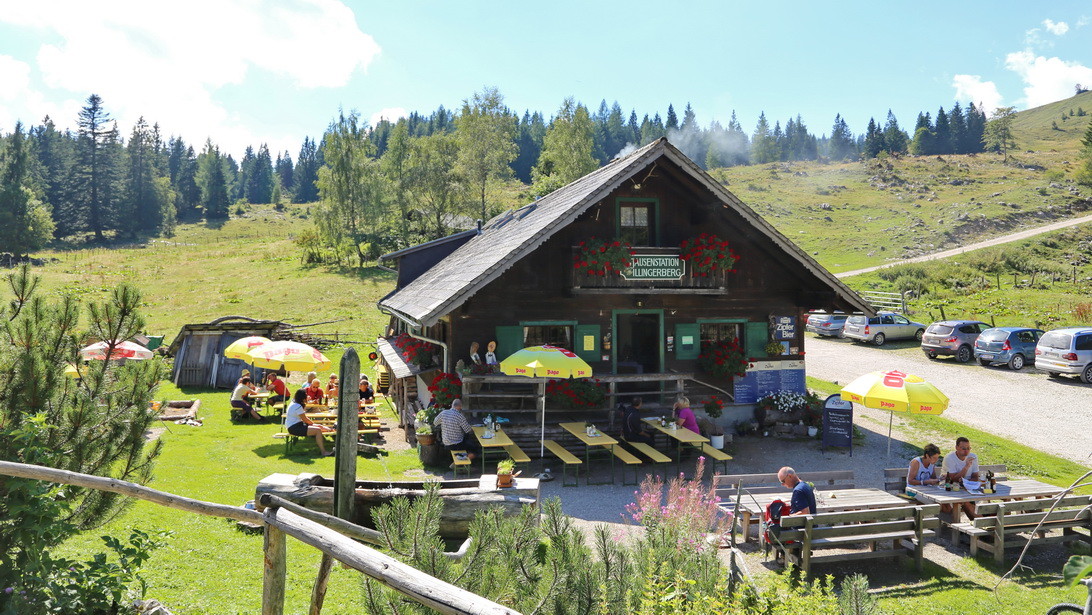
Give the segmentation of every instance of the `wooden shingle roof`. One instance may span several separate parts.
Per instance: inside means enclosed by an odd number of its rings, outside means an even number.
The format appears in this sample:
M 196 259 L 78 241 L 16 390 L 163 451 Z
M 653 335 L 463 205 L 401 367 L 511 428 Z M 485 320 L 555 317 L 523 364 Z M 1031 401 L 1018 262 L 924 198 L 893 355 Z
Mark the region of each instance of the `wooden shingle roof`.
M 867 313 L 872 311 L 867 303 L 706 173 L 663 137 L 519 209 L 502 213 L 485 224 L 479 234 L 410 283 L 380 300 L 380 308 L 394 313 L 407 322 L 421 326 L 431 326 L 541 245 L 552 235 L 572 222 L 584 211 L 615 190 L 621 183 L 643 171 L 660 158 L 667 158 L 713 193 L 727 206 L 739 213 L 761 233 L 766 235 L 848 303 Z

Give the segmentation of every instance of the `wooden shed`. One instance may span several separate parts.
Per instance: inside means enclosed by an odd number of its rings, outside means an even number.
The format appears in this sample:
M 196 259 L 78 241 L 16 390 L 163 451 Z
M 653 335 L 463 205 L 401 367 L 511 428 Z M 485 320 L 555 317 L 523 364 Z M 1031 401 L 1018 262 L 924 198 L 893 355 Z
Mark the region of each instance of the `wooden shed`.
M 378 303 L 379 309 L 391 315 L 391 334 L 405 334 L 434 343 L 440 356 L 437 367 L 450 372 L 460 358 L 469 365 L 474 342 L 481 357 L 494 341 L 498 360 L 526 346 L 546 343 L 570 349 L 591 364 L 596 376 L 610 383 L 613 402 L 632 391 L 660 391 L 662 402 L 678 391 L 707 385 L 727 395 L 743 417 L 758 396 L 777 389 L 804 389 L 804 316 L 809 309 L 872 312 L 865 301 L 665 139 L 659 139 L 517 210 L 507 211 L 474 230 L 382 257 L 398 269 L 397 288 Z M 718 379 L 701 371 L 699 356 L 707 345 L 735 338 L 755 362 L 745 379 Z M 695 267 L 692 245 L 710 238 L 738 254 L 738 263 L 711 272 Z M 631 266 L 596 272 L 588 245 L 610 245 L 632 246 Z M 463 399 L 472 410 L 490 400 Z M 776 341 L 781 352 L 771 353 L 771 343 Z M 496 411 L 518 414 L 516 407 Z
M 241 316 L 226 316 L 208 323 L 184 325 L 168 349 L 168 355 L 174 357 L 172 380 L 179 387 L 189 386 L 223 388 L 231 388 L 237 383 L 243 369 L 250 369 L 254 378 L 261 380 L 264 370 L 250 368 L 242 360 L 224 358 L 223 353 L 226 347 L 236 340 L 249 336 L 263 336 L 272 339 L 276 330 L 284 324 L 279 321 L 257 320 Z

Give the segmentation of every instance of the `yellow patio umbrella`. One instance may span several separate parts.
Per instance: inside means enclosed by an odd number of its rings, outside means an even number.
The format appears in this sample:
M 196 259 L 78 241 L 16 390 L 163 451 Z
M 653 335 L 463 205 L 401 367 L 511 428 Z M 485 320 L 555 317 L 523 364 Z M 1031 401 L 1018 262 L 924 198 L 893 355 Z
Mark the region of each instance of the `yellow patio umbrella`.
M 292 341 L 283 340 L 271 342 L 255 347 L 248 352 L 245 359 L 257 367 L 276 370 L 282 368 L 291 371 L 322 371 L 330 368 L 332 362 L 319 351 L 305 344 Z
M 503 374 L 533 377 L 560 378 L 584 378 L 592 376 L 592 369 L 587 363 L 573 352 L 563 348 L 546 345 L 523 348 L 500 362 L 500 368 Z
M 67 363 L 64 369 L 64 374 L 67 376 L 78 379 L 80 378 L 79 371 L 76 365 L 72 363 Z
M 858 403 L 870 408 L 890 410 L 888 452 L 890 456 L 890 440 L 894 412 L 907 412 L 911 414 L 940 415 L 948 406 L 949 398 L 932 384 L 927 382 L 921 377 L 895 370 L 871 372 L 859 377 L 842 388 L 841 395 L 844 400 Z
M 268 338 L 260 336 L 248 336 L 236 340 L 227 346 L 224 350 L 224 356 L 231 359 L 237 359 L 249 362 L 251 357 L 247 354 L 255 348 L 271 342 Z
M 508 375 L 561 379 L 574 378 L 587 378 L 592 376 L 592 369 L 587 363 L 573 352 L 563 348 L 546 345 L 523 348 L 500 362 L 501 372 Z M 543 397 L 540 408 L 542 417 L 540 445 L 540 459 L 544 458 L 544 445 L 541 440 L 545 440 L 545 398 Z

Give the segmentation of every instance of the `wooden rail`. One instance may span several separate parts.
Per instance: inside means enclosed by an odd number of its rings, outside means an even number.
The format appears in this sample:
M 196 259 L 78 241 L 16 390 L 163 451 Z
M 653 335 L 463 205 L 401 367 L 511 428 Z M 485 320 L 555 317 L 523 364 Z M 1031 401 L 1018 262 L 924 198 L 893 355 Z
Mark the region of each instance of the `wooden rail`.
M 0 461 L 0 475 L 73 485 L 121 494 L 187 512 L 256 523 L 265 526 L 262 615 L 283 615 L 287 564 L 286 549 L 286 536 L 291 536 L 321 551 L 324 555 L 342 562 L 400 593 L 441 613 L 475 615 L 495 614 L 520 615 L 517 611 L 431 576 L 321 524 L 268 500 L 271 506 L 263 512 L 187 498 L 125 481 L 33 465 Z M 358 537 L 366 540 L 375 536 L 358 528 L 348 528 Z M 465 552 L 466 542 L 460 552 Z

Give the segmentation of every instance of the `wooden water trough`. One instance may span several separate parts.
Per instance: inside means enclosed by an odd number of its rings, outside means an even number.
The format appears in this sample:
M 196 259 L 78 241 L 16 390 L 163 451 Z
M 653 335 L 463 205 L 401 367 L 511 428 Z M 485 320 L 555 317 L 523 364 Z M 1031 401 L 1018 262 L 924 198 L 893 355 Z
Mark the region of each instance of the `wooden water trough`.
M 463 539 L 467 537 L 470 522 L 478 511 L 500 506 L 506 516 L 517 516 L 524 505 L 537 505 L 539 500 L 539 479 L 517 477 L 514 488 L 497 489 L 495 475 L 485 475 L 480 478 L 472 479 L 438 481 L 444 505 L 440 523 L 440 535 L 446 539 Z M 255 502 L 265 493 L 275 495 L 315 511 L 332 513 L 334 480 L 308 473 L 296 475 L 277 473 L 266 477 L 257 485 Z M 357 480 L 355 490 L 355 518 L 349 520 L 361 526 L 374 528 L 371 511 L 399 496 L 415 498 L 425 495 L 425 481 L 367 481 Z

